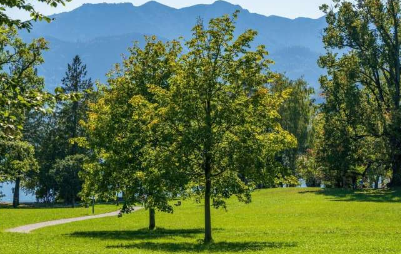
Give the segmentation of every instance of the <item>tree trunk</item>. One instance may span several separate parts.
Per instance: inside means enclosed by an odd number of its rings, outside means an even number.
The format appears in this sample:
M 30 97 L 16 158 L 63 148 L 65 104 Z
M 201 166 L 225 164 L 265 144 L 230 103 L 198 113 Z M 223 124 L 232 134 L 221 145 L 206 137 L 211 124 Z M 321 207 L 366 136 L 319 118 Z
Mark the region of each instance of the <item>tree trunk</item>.
M 74 101 L 73 104 L 72 112 L 73 116 L 73 122 L 72 133 L 72 137 L 73 139 L 77 138 L 78 120 L 78 110 L 79 104 L 78 106 L 78 101 Z M 76 155 L 78 152 L 78 145 L 75 141 L 71 149 L 71 155 Z M 79 92 L 78 86 L 75 92 Z
M 212 242 L 212 236 L 211 217 L 211 206 L 210 202 L 211 192 L 211 185 L 210 172 L 210 168 L 208 173 L 207 171 L 206 174 L 206 179 L 205 198 L 205 237 L 204 241 L 205 243 L 209 243 Z
M 392 178 L 390 183 L 390 187 L 395 188 L 401 187 L 401 175 L 400 164 L 398 163 L 394 164 L 393 163 L 392 172 Z
M 155 210 L 154 208 L 150 208 L 149 211 L 149 230 L 155 230 L 156 226 L 155 215 Z
M 342 179 L 342 188 L 345 189 L 347 188 L 347 180 L 346 176 L 343 176 Z
M 391 181 L 389 185 L 392 188 L 397 188 L 401 187 L 401 150 L 400 152 L 401 146 L 398 144 L 401 142 L 398 142 L 397 138 L 393 137 L 390 142 L 393 154 L 391 160 L 392 158 L 392 177 Z
M 375 189 L 379 189 L 379 183 L 380 177 L 378 174 L 375 179 L 374 188 Z
M 212 158 L 211 156 L 213 132 L 212 133 L 211 103 L 209 99 L 206 104 L 206 118 L 207 134 L 204 151 L 204 164 L 205 182 L 206 180 L 205 187 L 205 234 L 204 243 L 207 244 L 213 241 L 212 237 L 211 214 L 211 205 L 210 205 L 212 182 L 211 184 L 212 172 Z
M 75 195 L 73 192 L 72 198 L 71 202 L 72 200 L 72 208 L 75 208 Z
M 16 208 L 19 206 L 20 188 L 20 183 L 21 179 L 18 177 L 15 182 L 15 185 L 13 199 L 13 207 Z

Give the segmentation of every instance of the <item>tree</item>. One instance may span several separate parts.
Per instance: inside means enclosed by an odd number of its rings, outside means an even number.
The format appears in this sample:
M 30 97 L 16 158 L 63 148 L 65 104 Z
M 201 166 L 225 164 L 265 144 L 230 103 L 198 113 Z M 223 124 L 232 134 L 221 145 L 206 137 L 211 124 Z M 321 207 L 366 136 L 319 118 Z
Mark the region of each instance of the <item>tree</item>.
M 16 27 L 19 29 L 26 29 L 31 30 L 31 21 L 45 20 L 49 22 L 52 20 L 35 10 L 33 4 L 26 0 L 0 0 L 0 26 Z M 16 19 L 11 18 L 10 16 L 6 14 L 5 10 L 9 8 L 16 8 L 25 11 L 29 13 L 32 19 L 27 21 L 23 21 Z M 46 3 L 52 7 L 56 7 L 60 4 L 64 5 L 66 1 L 68 2 L 72 0 L 39 0 L 36 2 Z
M 272 62 L 266 58 L 267 54 L 264 46 L 258 46 L 255 51 L 250 50 L 251 45 L 257 33 L 251 29 L 234 39 L 235 21 L 237 17 L 236 12 L 231 19 L 228 15 L 210 20 L 207 29 L 200 20 L 193 30 L 193 36 L 186 44 L 185 52 L 179 60 L 177 73 L 170 80 L 170 92 L 159 93 L 167 96 L 166 130 L 169 130 L 170 142 L 164 156 L 168 155 L 173 170 L 182 171 L 189 177 L 192 191 L 204 198 L 205 216 L 205 243 L 212 243 L 211 207 L 226 207 L 224 200 L 233 195 L 237 196 L 239 200 L 247 203 L 251 201 L 251 193 L 259 183 L 273 182 L 278 164 L 276 157 L 278 153 L 296 145 L 296 139 L 281 127 L 279 121 L 279 109 L 288 92 L 274 94 L 268 89 L 273 76 L 268 67 Z
M 320 187 L 325 179 L 325 173 L 326 168 L 323 166 L 326 164 L 319 160 L 319 155 L 322 150 L 321 146 L 323 145 L 324 141 L 324 116 L 316 106 L 315 111 L 310 120 L 310 124 L 308 132 L 308 147 L 305 153 L 299 155 L 296 161 L 297 175 L 304 180 L 308 187 Z
M 359 108 L 360 112 L 365 111 L 372 113 L 370 117 L 363 117 L 361 122 L 362 132 L 352 133 L 352 139 L 362 139 L 371 137 L 382 138 L 387 143 L 392 171 L 391 187 L 401 186 L 401 134 L 400 84 L 401 80 L 400 73 L 401 60 L 400 55 L 400 0 L 364 0 L 352 1 L 334 0 L 334 9 L 325 4 L 321 8 L 326 14 L 327 26 L 323 40 L 327 50 L 327 54 L 320 58 L 320 65 L 328 70 L 328 76 L 322 77 L 321 82 L 323 87 L 332 87 L 340 84 L 347 85 L 352 97 L 362 101 L 365 108 Z M 326 93 L 326 99 L 335 98 L 337 94 L 331 93 Z
M 55 201 L 60 198 L 66 202 L 75 202 L 78 198 L 77 194 L 81 191 L 82 182 L 79 178 L 78 174 L 69 174 L 69 172 L 61 172 L 62 169 L 69 170 L 68 166 L 76 159 L 75 155 L 86 155 L 88 151 L 79 147 L 74 141 L 77 137 L 85 135 L 83 128 L 80 126 L 79 121 L 86 121 L 86 113 L 90 101 L 94 99 L 93 84 L 91 80 L 86 78 L 87 73 L 86 66 L 81 61 L 77 55 L 67 67 L 66 75 L 62 82 L 62 87 L 58 88 L 59 92 L 64 95 L 64 100 L 60 101 L 54 111 L 46 113 L 30 112 L 25 123 L 24 139 L 30 142 L 35 146 L 36 152 L 36 157 L 40 166 L 40 170 L 35 176 L 29 184 L 36 192 L 37 197 L 48 202 Z M 78 184 L 73 188 L 63 183 L 64 179 L 63 176 L 68 175 L 76 179 L 68 179 L 73 183 Z M 72 192 L 76 197 L 71 198 Z M 58 169 L 54 168 L 57 163 Z
M 96 195 L 105 200 L 115 199 L 119 193 L 123 193 L 124 203 L 122 213 L 130 213 L 132 204 L 143 204 L 149 211 L 149 229 L 155 229 L 155 210 L 166 212 L 172 212 L 173 208 L 169 201 L 177 197 L 181 191 L 183 184 L 182 175 L 165 165 L 160 154 L 163 153 L 164 144 L 169 137 L 163 134 L 167 131 L 163 122 L 164 110 L 157 97 L 163 97 L 157 92 L 169 91 L 169 80 L 175 73 L 177 58 L 181 51 L 181 45 L 176 41 L 164 43 L 153 37 L 146 37 L 146 46 L 142 49 L 136 44 L 131 48 L 129 57 L 124 60 L 122 65 L 117 65 L 116 69 L 109 79 L 107 87 L 103 87 L 96 103 L 91 104 L 87 123 L 83 123 L 87 132 L 86 144 L 92 153 L 92 161 L 86 164 L 86 171 L 81 174 L 85 180 L 83 195 L 87 199 L 91 199 Z
M 54 118 L 54 130 L 50 129 L 48 135 L 51 143 L 57 144 L 56 146 L 49 144 L 52 150 L 47 149 L 43 151 L 49 154 L 46 159 L 51 159 L 51 165 L 46 164 L 49 162 L 44 161 L 44 172 L 46 172 L 43 184 L 47 185 L 47 180 L 55 184 L 55 190 L 56 198 L 69 202 L 74 206 L 79 193 L 82 188 L 82 182 L 79 177 L 79 171 L 81 171 L 83 166 L 83 157 L 87 154 L 87 150 L 79 148 L 75 139 L 85 136 L 85 132 L 79 122 L 87 119 L 86 113 L 88 109 L 89 104 L 93 98 L 94 93 L 93 88 L 93 83 L 90 78 L 87 78 L 87 67 L 82 62 L 79 56 L 75 56 L 71 64 L 67 64 L 67 70 L 63 79 L 60 89 L 67 99 L 60 102 L 53 116 Z
M 322 167 L 327 186 L 341 187 L 343 188 L 356 187 L 357 178 L 363 178 L 380 164 L 386 168 L 390 164 L 387 152 L 389 146 L 385 137 L 381 134 L 382 124 L 380 115 L 372 105 L 371 99 L 366 90 L 353 82 L 351 77 L 345 72 L 337 71 L 331 80 L 322 82 L 322 87 L 326 100 L 321 106 L 321 123 L 322 133 L 318 142 L 317 159 Z
M 22 181 L 26 181 L 32 172 L 36 171 L 38 167 L 37 163 L 34 156 L 34 150 L 33 146 L 26 142 L 18 141 L 10 141 L 0 140 L 0 175 L 4 176 L 5 180 L 10 181 L 15 181 L 14 195 L 13 198 L 13 207 L 15 208 L 19 206 L 19 200 L 20 186 Z
M 48 93 L 43 91 L 44 85 L 43 78 L 38 77 L 35 67 L 43 62 L 42 51 L 47 49 L 47 43 L 42 39 L 34 40 L 29 44 L 25 43 L 18 37 L 17 32 L 14 28 L 10 28 L 0 27 L 0 130 L 0 138 L 2 141 L 0 157 L 4 158 L 3 173 L 8 180 L 15 180 L 16 184 L 14 194 L 14 207 L 18 206 L 19 202 L 19 192 L 21 180 L 24 179 L 25 184 L 28 179 L 25 174 L 35 170 L 36 164 L 29 165 L 34 156 L 33 147 L 22 141 L 22 131 L 26 118 L 27 113 L 31 111 L 46 111 L 46 103 L 51 101 L 52 96 Z M 31 165 L 32 169 L 28 170 Z
M 87 156 L 80 154 L 77 155 L 72 155 L 68 156 L 62 160 L 57 160 L 51 172 L 53 175 L 56 183 L 59 187 L 58 194 L 59 198 L 61 198 L 66 202 L 71 204 L 74 209 L 77 195 L 81 191 L 82 181 L 79 177 L 79 172 L 81 172 L 83 168 L 85 157 Z
M 60 108 L 57 114 L 59 128 L 61 128 L 58 133 L 64 135 L 64 139 L 68 142 L 65 146 L 70 146 L 70 141 L 74 140 L 75 138 L 84 136 L 84 131 L 78 122 L 86 120 L 86 113 L 88 109 L 88 105 L 93 97 L 93 83 L 90 78 L 86 79 L 87 73 L 87 68 L 85 64 L 83 64 L 79 56 L 74 56 L 72 64 L 68 64 L 65 76 L 62 80 L 62 87 L 63 93 L 71 96 L 72 100 L 66 100 L 61 102 Z M 75 142 L 69 149 L 66 149 L 66 154 L 75 155 L 84 151 L 78 151 L 78 146 Z
M 66 147 L 65 143 L 67 143 L 59 132 L 56 116 L 55 112 L 47 112 L 45 113 L 32 111 L 27 116 L 23 131 L 23 139 L 33 145 L 35 149 L 35 157 L 39 165 L 39 170 L 33 176 L 27 184 L 30 189 L 35 190 L 35 192 L 37 199 L 49 203 L 56 201 L 57 195 L 56 190 L 58 190 L 56 180 L 52 171 L 56 161 L 64 158 L 66 153 Z
M 314 94 L 314 89 L 309 87 L 306 81 L 300 79 L 293 81 L 281 74 L 272 82 L 272 91 L 279 94 L 284 92 L 286 90 L 290 90 L 290 93 L 288 97 L 283 103 L 280 108 L 279 113 L 281 117 L 280 123 L 284 130 L 288 131 L 296 137 L 298 144 L 296 148 L 284 151 L 282 158 L 283 164 L 290 170 L 290 174 L 295 175 L 297 170 L 297 160 L 299 156 L 306 155 L 307 150 L 311 148 L 312 120 L 316 111 L 316 107 L 312 98 Z

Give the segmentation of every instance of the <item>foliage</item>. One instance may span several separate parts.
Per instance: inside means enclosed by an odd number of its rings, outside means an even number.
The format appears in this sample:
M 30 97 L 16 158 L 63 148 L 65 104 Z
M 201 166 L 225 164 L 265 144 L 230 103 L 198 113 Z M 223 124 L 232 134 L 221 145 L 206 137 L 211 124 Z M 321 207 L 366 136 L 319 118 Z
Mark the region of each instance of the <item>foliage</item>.
M 3 178 L 3 180 L 11 181 L 17 178 L 26 178 L 30 172 L 37 170 L 38 166 L 34 156 L 34 150 L 33 146 L 26 142 L 20 141 L 12 141 L 0 140 L 0 174 Z
M 284 175 L 295 175 L 297 172 L 297 158 L 306 154 L 307 150 L 311 148 L 312 122 L 316 109 L 316 106 L 312 97 L 314 94 L 314 89 L 309 87 L 308 83 L 302 79 L 300 79 L 293 81 L 280 74 L 272 83 L 272 91 L 279 94 L 284 92 L 286 90 L 291 90 L 287 98 L 282 104 L 279 109 L 280 119 L 280 123 L 283 129 L 294 135 L 296 137 L 298 144 L 296 148 L 285 150 L 282 155 L 281 158 L 283 164 L 289 172 L 283 172 Z
M 0 140 L 0 177 L 2 181 L 15 181 L 13 204 L 14 208 L 18 207 L 19 203 L 20 184 L 26 184 L 32 176 L 38 169 L 38 165 L 34 155 L 34 149 L 32 145 L 26 142 L 15 140 L 10 141 L 4 140 Z
M 35 176 L 29 184 L 36 192 L 36 196 L 40 199 L 46 202 L 54 202 L 58 197 L 67 202 L 71 202 L 76 199 L 81 187 L 82 182 L 79 179 L 78 174 L 71 174 L 76 178 L 68 180 L 79 185 L 73 187 L 62 184 L 64 180 L 53 173 L 63 174 L 62 172 L 58 172 L 54 167 L 57 161 L 62 161 L 69 156 L 72 156 L 69 160 L 75 155 L 89 153 L 84 149 L 80 149 L 74 141 L 77 137 L 85 135 L 83 128 L 79 125 L 79 121 L 86 121 L 86 112 L 90 101 L 94 99 L 95 94 L 92 81 L 86 77 L 86 65 L 83 64 L 77 55 L 67 67 L 66 76 L 62 81 L 63 86 L 58 89 L 63 96 L 64 100 L 60 101 L 54 111 L 49 113 L 31 112 L 27 115 L 24 131 L 24 139 L 30 142 L 35 146 L 36 152 L 36 157 L 40 166 L 40 170 Z M 70 198 L 72 189 L 75 196 L 74 199 Z
M 47 43 L 43 38 L 34 40 L 28 44 L 24 42 L 18 37 L 17 32 L 14 28 L 10 28 L 0 27 L 0 121 L 0 137 L 15 137 L 20 136 L 26 113 L 32 110 L 46 111 L 45 103 L 51 101 L 52 96 L 48 93 L 44 91 L 44 83 L 42 78 L 38 77 L 36 72 L 35 67 L 43 63 L 42 52 L 47 49 Z
M 86 113 L 88 110 L 88 106 L 91 101 L 93 101 L 95 94 L 93 90 L 94 89 L 92 80 L 87 77 L 87 68 L 85 64 L 84 65 L 78 55 L 73 58 L 72 63 L 67 65 L 67 70 L 63 79 L 61 88 L 64 94 L 68 95 L 71 99 L 61 101 L 58 106 L 58 109 L 56 113 L 58 133 L 60 136 L 60 140 L 66 141 L 64 145 L 64 155 L 73 155 L 86 152 L 83 150 L 79 150 L 77 145 L 73 140 L 79 137 L 84 137 L 85 133 L 83 127 L 78 123 L 81 121 L 86 121 L 87 117 Z
M 164 151 L 160 148 L 167 138 L 163 133 L 167 131 L 161 119 L 164 115 L 163 109 L 156 101 L 154 90 L 169 90 L 169 78 L 175 74 L 177 58 L 181 51 L 181 45 L 176 41 L 164 43 L 153 37 L 148 37 L 146 46 L 142 49 L 136 44 L 131 48 L 129 57 L 124 60 L 123 65 L 117 65 L 116 69 L 109 79 L 109 86 L 102 88 L 100 97 L 97 102 L 91 105 L 89 113 L 89 119 L 85 126 L 89 137 L 84 141 L 93 153 L 92 162 L 86 165 L 86 171 L 81 175 L 85 180 L 83 196 L 87 199 L 96 195 L 105 200 L 116 199 L 118 193 L 123 193 L 125 204 L 123 212 L 131 212 L 130 206 L 136 203 L 143 204 L 150 212 L 151 217 L 154 209 L 166 212 L 173 212 L 173 207 L 168 201 L 178 196 L 178 193 L 182 192 L 182 175 L 161 163 L 160 153 Z
M 58 189 L 55 190 L 58 195 L 58 199 L 68 203 L 71 203 L 73 207 L 75 206 L 76 198 L 78 194 L 81 190 L 82 182 L 79 177 L 79 172 L 83 171 L 83 168 L 85 157 L 84 155 L 78 155 L 72 155 L 68 156 L 61 160 L 57 160 L 51 172 L 55 180 L 56 185 Z
M 319 61 L 320 65 L 328 70 L 328 76 L 321 77 L 321 82 L 327 102 L 326 123 L 336 129 L 331 140 L 342 159 L 337 156 L 331 157 L 339 163 L 338 168 L 343 171 L 353 165 L 355 152 L 361 139 L 383 139 L 378 141 L 387 145 L 388 149 L 389 163 L 393 169 L 391 186 L 401 186 L 401 131 L 400 84 L 401 80 L 400 73 L 400 36 L 399 32 L 400 24 L 400 2 L 396 0 L 382 0 L 351 1 L 335 0 L 332 8 L 325 4 L 320 8 L 325 12 L 328 25 L 323 38 L 327 51 L 326 55 L 321 57 Z
M 323 172 L 321 168 L 318 164 L 316 160 L 316 155 L 315 155 L 313 150 L 308 150 L 307 153 L 298 157 L 296 162 L 297 166 L 298 173 L 302 179 L 304 179 L 307 187 L 320 187 L 323 179 Z
M 39 21 L 44 20 L 50 23 L 51 19 L 47 17 L 35 10 L 34 5 L 27 0 L 0 0 L 0 26 L 16 27 L 19 29 L 26 29 L 30 30 L 32 28 L 31 21 Z M 18 20 L 13 18 L 6 14 L 6 10 L 12 8 L 16 8 L 23 11 L 30 13 L 31 20 L 25 21 Z M 47 4 L 52 7 L 56 7 L 60 4 L 64 5 L 66 1 L 68 2 L 72 0 L 38 0 L 37 2 L 43 3 Z

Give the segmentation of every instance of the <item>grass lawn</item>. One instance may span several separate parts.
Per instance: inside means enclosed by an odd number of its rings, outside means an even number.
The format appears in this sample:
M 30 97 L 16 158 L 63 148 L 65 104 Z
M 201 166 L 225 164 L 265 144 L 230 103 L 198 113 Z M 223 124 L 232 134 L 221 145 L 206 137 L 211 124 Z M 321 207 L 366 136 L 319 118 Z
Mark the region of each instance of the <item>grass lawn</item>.
M 207 246 L 198 243 L 203 236 L 203 206 L 188 200 L 172 214 L 157 213 L 156 218 L 158 230 L 150 233 L 146 230 L 148 219 L 147 212 L 143 210 L 120 218 L 113 217 L 79 222 L 40 229 L 30 234 L 5 233 L 0 231 L 0 253 L 31 253 L 66 253 L 70 254 L 77 253 L 192 253 L 200 252 L 207 253 L 237 253 L 241 252 L 256 253 L 401 253 L 401 192 L 385 192 L 381 191 L 351 192 L 337 190 L 299 189 L 289 189 L 260 190 L 254 194 L 253 202 L 248 205 L 238 203 L 235 199 L 229 200 L 228 211 L 214 210 L 212 216 L 214 244 Z M 91 209 L 0 209 L 0 230 L 25 224 L 52 219 L 88 215 Z M 97 212 L 107 212 L 116 208 L 112 206 L 97 206 Z

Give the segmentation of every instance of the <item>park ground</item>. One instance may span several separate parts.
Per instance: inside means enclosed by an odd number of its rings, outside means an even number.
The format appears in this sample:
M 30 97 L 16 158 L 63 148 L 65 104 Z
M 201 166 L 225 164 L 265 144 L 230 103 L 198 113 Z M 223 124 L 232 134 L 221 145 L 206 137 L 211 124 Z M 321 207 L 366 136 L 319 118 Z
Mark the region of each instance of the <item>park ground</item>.
M 298 253 L 401 253 L 401 191 L 362 191 L 354 192 L 342 190 L 327 190 L 300 188 L 280 189 L 261 190 L 254 193 L 252 204 L 241 204 L 234 199 L 229 200 L 227 210 L 213 210 L 212 217 L 214 243 L 206 246 L 201 243 L 203 235 L 203 206 L 192 201 L 187 200 L 171 214 L 157 213 L 157 230 L 153 232 L 146 230 L 148 219 L 146 210 L 141 210 L 121 218 L 113 217 L 78 222 L 40 229 L 29 234 L 8 233 L 3 230 L 32 223 L 57 219 L 91 215 L 91 208 L 25 208 L 15 209 L 0 208 L 0 254 L 38 253 L 43 254 L 66 253 L 70 254 L 135 253 Z M 97 214 L 115 211 L 118 207 L 111 205 L 100 205 L 95 208 Z

